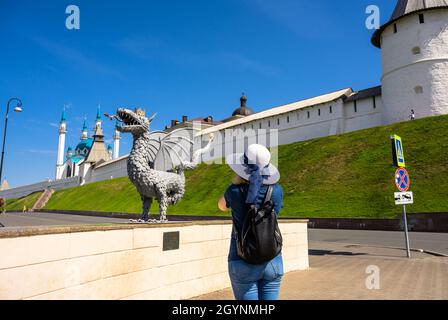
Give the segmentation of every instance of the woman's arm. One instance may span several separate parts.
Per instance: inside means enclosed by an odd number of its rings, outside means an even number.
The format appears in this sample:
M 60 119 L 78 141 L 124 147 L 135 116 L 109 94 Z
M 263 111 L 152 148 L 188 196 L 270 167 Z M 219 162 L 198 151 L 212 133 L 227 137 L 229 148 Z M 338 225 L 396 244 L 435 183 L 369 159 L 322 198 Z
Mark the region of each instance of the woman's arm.
M 224 195 L 218 202 L 218 208 L 222 211 L 224 212 L 228 210 L 226 201 Z

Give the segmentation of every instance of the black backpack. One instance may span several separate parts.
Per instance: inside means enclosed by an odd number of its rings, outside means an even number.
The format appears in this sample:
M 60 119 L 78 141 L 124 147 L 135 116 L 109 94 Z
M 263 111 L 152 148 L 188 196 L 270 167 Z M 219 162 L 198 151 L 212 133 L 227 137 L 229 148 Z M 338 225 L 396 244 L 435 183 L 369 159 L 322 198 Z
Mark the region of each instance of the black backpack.
M 283 239 L 278 225 L 277 216 L 274 210 L 274 206 L 271 200 L 273 190 L 273 186 L 269 186 L 266 196 L 260 208 L 254 205 L 247 208 L 247 214 L 244 220 L 241 232 L 236 229 L 237 241 L 237 253 L 240 258 L 249 264 L 258 265 L 270 261 L 281 253 Z M 242 188 L 243 196 L 245 193 Z

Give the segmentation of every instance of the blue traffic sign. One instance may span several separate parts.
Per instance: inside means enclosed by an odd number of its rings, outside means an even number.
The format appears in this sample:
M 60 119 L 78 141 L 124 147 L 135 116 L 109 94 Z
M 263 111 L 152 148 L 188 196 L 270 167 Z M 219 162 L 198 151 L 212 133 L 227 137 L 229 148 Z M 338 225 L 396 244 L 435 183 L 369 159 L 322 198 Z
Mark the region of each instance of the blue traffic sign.
M 400 168 L 396 171 L 395 178 L 395 182 L 397 187 L 399 191 L 404 192 L 408 191 L 410 186 L 410 178 L 409 174 L 406 169 L 402 168 Z
M 391 137 L 392 141 L 392 145 L 393 159 L 394 166 L 399 167 L 405 168 L 406 166 L 404 155 L 403 145 L 401 137 L 400 137 L 396 135 L 392 135 Z

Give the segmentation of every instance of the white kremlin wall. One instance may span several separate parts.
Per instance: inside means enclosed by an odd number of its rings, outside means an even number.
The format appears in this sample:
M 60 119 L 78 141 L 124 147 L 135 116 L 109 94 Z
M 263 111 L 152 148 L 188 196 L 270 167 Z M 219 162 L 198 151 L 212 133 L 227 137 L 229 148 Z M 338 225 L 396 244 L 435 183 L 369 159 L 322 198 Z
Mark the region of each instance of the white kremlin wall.
M 114 160 L 109 161 L 105 163 L 99 165 L 92 169 L 87 177 L 85 182 L 88 183 L 96 182 L 111 179 L 127 176 L 127 161 L 128 155 L 126 155 Z

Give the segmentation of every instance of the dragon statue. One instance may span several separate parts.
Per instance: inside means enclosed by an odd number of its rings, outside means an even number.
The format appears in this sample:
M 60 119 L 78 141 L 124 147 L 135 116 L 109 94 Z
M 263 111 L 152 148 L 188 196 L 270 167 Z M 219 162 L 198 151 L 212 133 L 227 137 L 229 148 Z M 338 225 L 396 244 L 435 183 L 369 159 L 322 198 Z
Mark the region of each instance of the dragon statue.
M 133 137 L 133 146 L 127 161 L 127 168 L 129 179 L 135 186 L 141 197 L 143 208 L 143 213 L 141 219 L 132 222 L 144 223 L 167 222 L 167 213 L 168 205 L 176 204 L 183 198 L 185 191 L 185 170 L 192 170 L 198 166 L 201 155 L 209 150 L 213 138 L 212 134 L 207 146 L 194 152 L 191 158 L 193 145 L 194 129 L 190 128 L 175 130 L 169 133 L 162 131 L 150 131 L 150 126 L 156 115 L 149 118 L 145 116 L 145 112 L 141 109 L 132 110 L 120 108 L 114 117 L 122 124 L 116 127 L 121 133 L 131 133 Z M 160 211 L 160 220 L 150 220 L 150 209 L 154 199 L 158 200 Z

